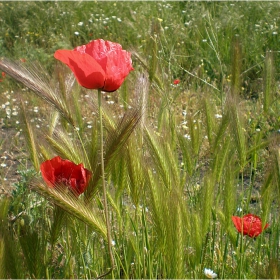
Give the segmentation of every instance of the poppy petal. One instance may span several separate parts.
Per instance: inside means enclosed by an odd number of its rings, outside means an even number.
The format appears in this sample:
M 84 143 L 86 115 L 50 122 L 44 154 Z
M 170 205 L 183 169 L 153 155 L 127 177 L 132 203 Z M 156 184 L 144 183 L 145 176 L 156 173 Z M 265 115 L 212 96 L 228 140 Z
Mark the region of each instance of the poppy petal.
M 104 89 L 106 91 L 114 91 L 118 89 L 122 84 L 124 80 L 129 73 L 129 72 L 133 70 L 131 62 L 131 54 L 127 52 L 123 51 L 119 51 L 117 54 L 112 52 L 108 54 L 108 58 L 106 68 L 106 77 Z
M 55 183 L 54 167 L 53 169 L 52 164 L 50 161 L 46 161 L 42 163 L 40 167 L 41 173 L 44 180 L 47 184 L 48 186 L 53 187 Z
M 232 220 L 235 226 L 239 233 L 240 232 L 241 234 L 242 230 L 242 225 L 241 218 L 236 216 L 232 216 Z
M 105 72 L 106 72 L 107 58 L 107 54 L 111 51 L 110 47 L 111 46 L 105 43 L 109 41 L 105 41 L 101 39 L 97 40 L 94 40 L 85 45 L 79 46 L 74 49 L 74 50 L 79 52 L 81 53 L 85 53 L 94 58 L 104 71 Z
M 105 74 L 103 69 L 93 57 L 85 53 L 83 53 L 73 50 L 57 50 L 54 55 L 54 57 L 67 65 L 71 69 L 80 85 L 86 88 L 92 89 L 95 88 L 103 88 L 105 81 Z
M 75 178 L 75 180 L 72 180 L 71 183 L 71 187 L 79 194 L 83 193 L 85 190 L 91 177 L 91 172 L 90 172 L 86 169 L 83 166 L 83 164 L 79 164 L 74 167 L 72 171 L 71 178 Z

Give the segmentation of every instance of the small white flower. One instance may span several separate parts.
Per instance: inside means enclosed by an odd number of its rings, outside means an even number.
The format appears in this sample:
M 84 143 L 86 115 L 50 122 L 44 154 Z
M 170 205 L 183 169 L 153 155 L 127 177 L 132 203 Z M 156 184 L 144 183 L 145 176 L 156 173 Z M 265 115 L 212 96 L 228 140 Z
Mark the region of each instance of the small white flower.
M 113 239 L 111 242 L 112 246 L 115 246 L 116 244 L 116 243 Z
M 220 119 L 218 118 L 222 118 L 222 115 L 218 114 L 215 114 L 215 118 Z
M 11 109 L 10 108 L 6 108 L 6 114 L 9 115 L 11 114 Z
M 83 26 L 84 23 L 83 22 L 79 22 L 78 25 L 79 26 Z
M 236 211 L 238 212 L 242 212 L 244 210 L 240 207 L 238 207 Z
M 213 279 L 217 277 L 217 274 L 215 273 L 210 269 L 205 268 L 204 271 L 205 276 L 210 279 Z
M 79 35 L 79 32 L 78 33 L 77 31 L 73 33 L 77 36 Z

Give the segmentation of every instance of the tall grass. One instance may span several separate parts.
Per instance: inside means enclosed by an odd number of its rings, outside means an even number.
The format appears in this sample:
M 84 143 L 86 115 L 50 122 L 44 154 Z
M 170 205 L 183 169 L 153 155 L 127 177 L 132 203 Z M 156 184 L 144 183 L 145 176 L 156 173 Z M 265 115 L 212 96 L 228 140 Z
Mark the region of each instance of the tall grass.
M 112 265 L 108 244 L 110 241 L 115 265 L 108 278 L 204 278 L 204 268 L 210 268 L 221 278 L 279 278 L 279 158 L 278 67 L 279 61 L 278 46 L 279 4 L 275 2 L 210 2 L 78 2 L 34 2 L 22 3 L 2 2 L 0 6 L 1 21 L 0 30 L 1 69 L 8 75 L 0 84 L 2 92 L 15 90 L 17 101 L 22 103 L 20 124 L 4 110 L 0 115 L 13 130 L 20 129 L 25 136 L 24 148 L 28 153 L 29 169 L 20 170 L 21 177 L 9 195 L 0 195 L 0 278 L 97 278 Z M 119 42 L 132 53 L 134 70 L 116 93 L 101 93 L 99 101 L 96 92 L 80 88 L 67 68 L 52 59 L 53 52 L 60 48 L 71 48 L 97 38 Z M 40 163 L 57 155 L 77 163 L 83 163 L 93 174 L 86 192 L 78 198 L 60 189 L 50 189 L 43 183 L 39 170 Z M 232 223 L 231 216 L 241 216 L 248 213 L 259 215 L 270 227 L 255 239 L 239 234 Z M 109 215 L 105 215 L 102 187 L 101 151 L 104 155 L 106 193 Z M 40 106 L 40 128 L 29 107 L 33 104 Z M 100 143 L 100 115 L 103 121 L 103 153 Z M 106 231 L 106 218 L 110 223 L 112 237 L 111 241 Z M 0 98 L 5 105 L 7 94 L 3 93 Z M 179 84 L 173 85 L 174 79 L 181 79 Z

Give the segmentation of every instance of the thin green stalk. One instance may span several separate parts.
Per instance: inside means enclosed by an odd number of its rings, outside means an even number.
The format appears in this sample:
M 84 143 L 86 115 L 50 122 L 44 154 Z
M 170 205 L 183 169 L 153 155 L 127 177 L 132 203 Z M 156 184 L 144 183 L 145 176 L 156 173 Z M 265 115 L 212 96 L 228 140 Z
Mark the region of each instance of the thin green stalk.
M 249 207 L 251 199 L 252 192 L 254 184 L 255 175 L 253 174 L 256 174 L 252 172 L 254 172 L 253 169 L 253 164 L 251 164 L 249 183 L 249 188 L 247 196 L 246 209 L 245 207 L 247 213 L 249 211 Z
M 239 258 L 238 263 L 239 261 L 238 268 L 238 278 L 241 279 L 242 277 L 243 267 L 244 251 L 243 233 L 241 233 L 239 253 Z M 241 226 L 243 227 L 243 225 Z M 242 229 L 243 232 L 243 228 Z
M 270 108 L 273 91 L 274 77 L 274 73 L 273 56 L 272 52 L 268 51 L 266 54 L 265 60 L 264 71 L 264 92 L 263 90 L 264 98 L 263 105 L 264 113 L 268 113 L 269 108 Z
M 222 270 L 219 276 L 220 276 L 221 279 L 225 278 L 224 277 L 226 263 L 227 259 L 228 251 L 228 239 L 226 235 L 225 240 L 225 244 L 223 257 L 222 266 Z
M 81 136 L 77 128 L 78 127 L 73 127 L 76 129 L 74 129 L 77 134 L 78 137 L 82 146 L 83 152 L 84 150 L 84 154 L 85 156 L 87 161 L 87 165 L 90 166 L 90 161 L 88 157 L 88 155 L 85 148 L 84 143 L 82 140 Z
M 98 89 L 98 107 L 99 111 L 100 127 L 100 144 L 101 164 L 101 171 L 102 181 L 103 199 L 105 215 L 106 223 L 107 234 L 108 244 L 108 249 L 110 260 L 110 264 L 111 266 L 109 270 L 103 274 L 97 277 L 97 278 L 101 278 L 111 273 L 114 267 L 114 259 L 112 250 L 111 229 L 109 220 L 108 207 L 107 200 L 106 187 L 105 178 L 104 157 L 103 136 L 102 112 L 101 107 L 101 91 L 102 90 Z

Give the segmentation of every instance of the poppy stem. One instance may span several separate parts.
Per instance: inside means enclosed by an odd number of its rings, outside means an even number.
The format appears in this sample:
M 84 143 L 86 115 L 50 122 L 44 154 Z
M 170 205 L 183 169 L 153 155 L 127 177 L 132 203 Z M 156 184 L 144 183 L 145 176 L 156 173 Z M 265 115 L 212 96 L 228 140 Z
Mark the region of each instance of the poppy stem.
M 111 273 L 114 267 L 114 259 L 112 250 L 111 229 L 109 219 L 109 218 L 106 189 L 105 177 L 104 158 L 103 136 L 102 112 L 101 107 L 101 102 L 102 96 L 101 91 L 102 90 L 98 89 L 98 107 L 99 111 L 100 129 L 100 144 L 101 164 L 101 170 L 102 182 L 103 198 L 104 208 L 106 223 L 107 234 L 108 244 L 108 250 L 110 259 L 110 263 L 111 267 L 108 271 L 101 275 L 97 277 L 98 279 L 103 277 Z

